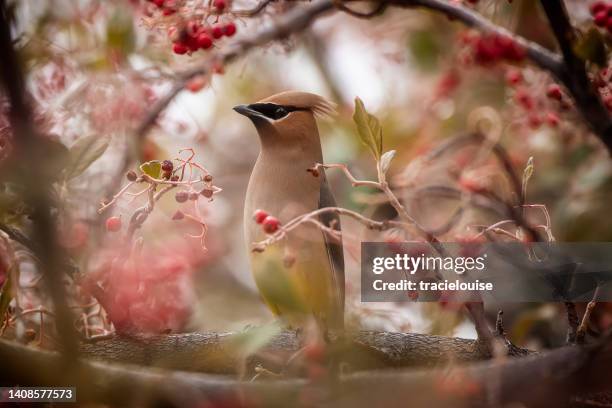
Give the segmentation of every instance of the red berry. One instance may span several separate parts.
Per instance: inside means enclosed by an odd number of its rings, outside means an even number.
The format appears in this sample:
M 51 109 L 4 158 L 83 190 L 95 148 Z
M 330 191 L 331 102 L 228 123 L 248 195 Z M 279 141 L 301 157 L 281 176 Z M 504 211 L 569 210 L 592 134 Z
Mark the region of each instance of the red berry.
M 268 216 L 267 212 L 263 210 L 259 209 L 256 209 L 253 215 L 253 219 L 255 220 L 257 224 L 262 224 L 264 221 Z
M 171 172 L 173 169 L 173 165 L 172 161 L 168 160 L 164 160 L 162 163 L 161 167 L 162 171 L 167 172 Z
M 603 99 L 604 103 L 606 107 L 609 111 L 612 111 L 612 95 L 608 94 Z
M 548 88 L 546 94 L 549 98 L 557 100 L 561 100 L 563 95 L 562 94 L 561 88 L 556 84 L 552 84 L 548 86 Z
M 483 191 L 485 187 L 482 181 L 472 177 L 466 176 L 461 176 L 461 177 L 458 182 L 461 187 L 465 190 L 472 192 L 478 192 Z
M 533 129 L 536 129 L 540 127 L 542 123 L 541 119 L 540 118 L 537 114 L 532 114 L 528 116 L 528 122 L 529 126 Z
M 280 223 L 278 219 L 272 216 L 267 216 L 263 221 L 262 225 L 263 229 L 266 233 L 271 234 L 277 231 L 280 225 Z
M 134 181 L 137 179 L 137 174 L 132 170 L 131 170 L 126 173 L 126 177 L 128 180 L 133 182 Z
M 590 7 L 590 12 L 592 15 L 596 15 L 598 13 L 602 11 L 606 11 L 607 7 L 604 1 L 597 1 L 593 3 L 592 3 Z
M 183 203 L 187 201 L 189 196 L 189 194 L 185 191 L 180 191 L 175 194 L 175 200 L 179 203 Z
M 153 0 L 153 2 L 157 7 L 162 8 L 164 6 L 165 0 Z
M 507 73 L 506 78 L 508 84 L 512 85 L 516 85 L 522 81 L 522 74 L 520 71 L 516 70 L 512 70 Z
M 607 21 L 607 11 L 599 11 L 594 17 L 594 22 L 597 26 L 602 27 L 606 25 Z
M 188 36 L 194 37 L 201 31 L 201 27 L 199 23 L 196 21 L 189 21 L 186 26 L 186 32 Z
M 163 13 L 164 16 L 168 16 L 173 14 L 177 11 L 175 9 L 171 8 L 164 8 Z
M 197 92 L 201 90 L 206 84 L 207 83 L 206 78 L 207 77 L 201 76 L 197 76 L 188 81 L 187 85 L 186 83 L 186 88 L 192 92 Z
M 213 26 L 212 29 L 212 35 L 214 39 L 218 39 L 222 37 L 223 35 L 223 30 L 222 26 L 217 24 L 218 25 Z
M 170 160 L 164 160 L 162 163 L 162 170 L 165 171 L 173 171 L 171 170 L 175 167 L 174 166 Z
M 236 32 L 236 26 L 233 22 L 229 22 L 231 23 L 226 24 L 224 28 L 224 34 L 229 37 L 233 36 Z
M 208 49 L 212 46 L 213 42 L 209 35 L 205 33 L 202 33 L 198 35 L 197 39 L 197 43 L 200 48 L 204 49 Z
M 520 89 L 515 95 L 515 97 L 518 103 L 524 107 L 525 109 L 529 110 L 533 108 L 534 104 L 533 98 L 523 89 Z
M 207 198 L 211 198 L 213 196 L 214 192 L 212 189 L 208 188 L 204 188 L 200 193 L 202 195 Z
M 553 112 L 549 112 L 548 114 L 547 112 L 546 119 L 547 123 L 552 127 L 557 127 L 560 121 L 560 120 L 557 114 Z
M 174 53 L 181 55 L 182 55 L 188 52 L 189 49 L 187 45 L 183 44 L 184 43 L 176 42 L 178 43 L 174 43 L 173 48 Z
M 218 11 L 223 11 L 226 7 L 227 5 L 225 0 L 214 0 L 213 5 Z
M 304 348 L 304 354 L 307 359 L 312 362 L 320 362 L 324 360 L 325 354 L 325 348 L 323 344 L 317 342 L 313 342 L 308 344 Z
M 106 230 L 110 232 L 116 232 L 120 230 L 122 226 L 121 218 L 116 216 L 111 216 L 113 217 L 109 217 L 106 221 Z

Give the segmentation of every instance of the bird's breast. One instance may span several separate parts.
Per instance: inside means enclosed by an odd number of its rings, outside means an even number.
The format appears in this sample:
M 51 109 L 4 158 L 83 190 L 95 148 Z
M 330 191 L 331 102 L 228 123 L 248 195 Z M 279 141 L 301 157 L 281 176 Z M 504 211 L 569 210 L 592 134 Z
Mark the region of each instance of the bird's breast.
M 296 217 L 318 209 L 321 183 L 321 179 L 312 175 L 307 169 L 312 167 L 318 160 L 301 158 L 294 160 L 270 160 L 261 154 L 255 165 L 249 181 L 245 202 L 244 225 L 247 242 L 251 243 L 265 238 L 265 234 L 259 225 L 255 223 L 252 216 L 254 211 L 258 209 L 265 210 L 268 214 L 277 217 L 283 225 Z

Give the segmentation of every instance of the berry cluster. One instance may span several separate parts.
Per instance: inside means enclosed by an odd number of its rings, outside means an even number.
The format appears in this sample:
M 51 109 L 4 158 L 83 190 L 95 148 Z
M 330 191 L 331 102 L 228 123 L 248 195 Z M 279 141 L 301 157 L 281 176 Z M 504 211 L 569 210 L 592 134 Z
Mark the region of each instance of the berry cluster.
M 160 333 L 168 331 L 179 331 L 184 328 L 190 315 L 193 293 L 190 281 L 195 265 L 188 252 L 181 252 L 180 248 L 172 246 L 173 251 L 147 250 L 141 259 L 147 259 L 147 262 L 130 262 L 120 265 L 104 264 L 81 282 L 85 291 L 92 291 L 94 284 L 103 289 L 102 302 L 109 318 L 118 333 Z
M 224 36 L 231 37 L 236 33 L 236 26 L 234 22 L 220 23 L 216 23 L 212 25 L 203 25 L 196 21 L 191 21 L 186 24 L 184 28 L 178 32 L 173 26 L 169 31 L 169 34 L 173 40 L 173 49 L 174 53 L 181 55 L 197 51 L 201 49 L 206 50 L 211 48 L 216 40 L 220 39 Z M 224 0 L 219 0 L 214 3 L 224 3 Z
M 177 5 L 175 0 L 148 0 L 148 2 L 153 3 L 158 8 L 162 11 L 163 15 L 167 16 L 176 13 L 177 9 Z
M 612 112 L 612 70 L 608 68 L 604 68 L 594 76 L 593 83 L 597 88 L 601 96 L 605 106 L 607 110 Z
M 280 221 L 276 218 L 272 216 L 268 215 L 266 211 L 258 209 L 254 212 L 253 217 L 256 223 L 262 225 L 264 232 L 268 234 L 272 234 L 276 232 L 280 225 Z
M 605 28 L 609 33 L 612 33 L 612 5 L 602 1 L 597 1 L 592 4 L 590 8 L 590 12 L 593 17 L 594 23 L 599 27 Z
M 520 116 L 525 120 L 526 125 L 532 129 L 538 129 L 544 124 L 554 128 L 560 124 L 560 119 L 559 112 L 568 111 L 571 107 L 571 103 L 568 96 L 564 94 L 560 86 L 554 83 L 550 84 L 544 89 L 540 91 L 525 83 L 522 73 L 517 70 L 513 69 L 506 72 L 506 80 L 509 86 L 514 89 L 514 99 L 518 108 L 522 111 Z
M 471 58 L 474 63 L 481 65 L 490 65 L 502 61 L 519 62 L 525 59 L 525 49 L 511 37 L 497 34 L 488 34 L 474 33 L 463 36 L 462 41 L 464 44 L 468 45 L 471 51 Z

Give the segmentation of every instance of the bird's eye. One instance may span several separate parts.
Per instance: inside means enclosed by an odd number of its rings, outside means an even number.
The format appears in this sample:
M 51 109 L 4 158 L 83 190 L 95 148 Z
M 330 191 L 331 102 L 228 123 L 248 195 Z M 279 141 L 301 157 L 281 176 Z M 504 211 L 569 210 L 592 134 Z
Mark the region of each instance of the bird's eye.
M 284 107 L 280 106 L 276 108 L 276 109 L 274 112 L 274 119 L 279 119 L 284 117 L 289 113 Z

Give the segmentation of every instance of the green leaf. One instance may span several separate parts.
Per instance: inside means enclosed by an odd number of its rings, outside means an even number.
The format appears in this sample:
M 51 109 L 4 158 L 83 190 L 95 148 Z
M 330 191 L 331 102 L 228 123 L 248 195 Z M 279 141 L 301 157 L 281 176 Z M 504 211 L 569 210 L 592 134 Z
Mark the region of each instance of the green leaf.
M 582 36 L 574 43 L 573 48 L 574 53 L 580 58 L 586 61 L 592 62 L 600 66 L 605 66 L 607 60 L 605 43 L 605 39 L 598 29 L 593 27 Z
M 158 179 L 160 178 L 161 174 L 161 162 L 156 160 L 146 162 L 140 165 L 140 169 L 143 173 L 148 175 L 153 178 Z
M 435 72 L 442 53 L 447 47 L 444 47 L 443 41 L 440 37 L 440 33 L 430 29 L 411 32 L 408 41 L 409 50 L 414 58 L 412 58 L 417 68 L 429 73 Z
M 4 321 L 9 305 L 14 296 L 13 295 L 11 280 L 12 282 L 12 271 L 13 270 L 9 269 L 7 278 L 3 285 L 0 288 L 0 327 Z
M 135 40 L 133 22 L 132 17 L 123 10 L 119 9 L 116 9 L 108 22 L 106 32 L 107 43 L 109 47 L 120 50 L 126 55 L 130 53 L 134 50 Z
M 65 179 L 68 180 L 75 178 L 81 174 L 95 161 L 105 152 L 109 144 L 107 138 L 91 135 L 79 139 L 69 150 L 69 164 L 65 170 Z
M 380 159 L 382 152 L 382 128 L 377 118 L 367 112 L 362 100 L 356 96 L 355 101 L 355 109 L 353 119 L 356 124 L 358 132 L 362 142 L 369 148 L 377 160 Z
M 232 337 L 231 342 L 235 352 L 243 357 L 247 357 L 255 353 L 267 344 L 269 343 L 272 338 L 281 332 L 281 326 L 277 323 L 271 323 L 263 326 L 250 328 L 246 331 Z
M 383 174 L 386 174 L 394 157 L 396 153 L 396 151 L 395 150 L 391 150 L 386 152 L 382 155 L 382 156 L 380 160 L 380 164 Z

